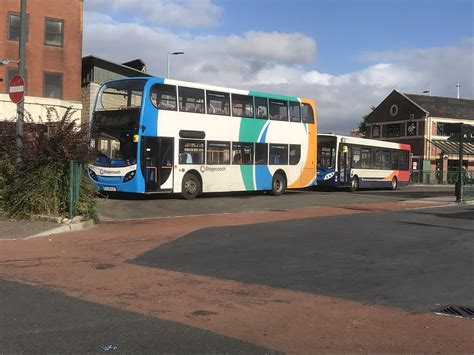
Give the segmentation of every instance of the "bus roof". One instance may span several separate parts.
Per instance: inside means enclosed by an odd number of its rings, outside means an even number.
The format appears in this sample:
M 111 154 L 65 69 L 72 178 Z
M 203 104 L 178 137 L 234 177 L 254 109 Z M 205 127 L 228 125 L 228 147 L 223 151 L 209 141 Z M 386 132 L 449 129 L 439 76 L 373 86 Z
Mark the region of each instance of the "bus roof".
M 246 90 L 224 87 L 204 84 L 164 78 L 160 77 L 134 77 L 132 78 L 125 78 L 112 80 L 102 83 L 105 84 L 116 81 L 131 80 L 143 80 L 150 81 L 154 83 L 159 83 L 171 85 L 184 86 L 194 88 L 216 91 L 222 91 L 236 94 L 253 96 L 286 101 L 298 102 L 302 99 L 314 101 L 312 99 L 300 97 L 296 97 L 276 94 L 259 92 L 250 90 L 251 91 Z
M 318 137 L 326 136 L 329 137 L 334 137 L 340 140 L 345 139 L 345 143 L 352 144 L 368 146 L 372 146 L 385 148 L 400 149 L 407 150 L 411 150 L 411 146 L 408 144 L 398 143 L 379 140 L 364 138 L 348 136 L 329 133 L 318 133 Z

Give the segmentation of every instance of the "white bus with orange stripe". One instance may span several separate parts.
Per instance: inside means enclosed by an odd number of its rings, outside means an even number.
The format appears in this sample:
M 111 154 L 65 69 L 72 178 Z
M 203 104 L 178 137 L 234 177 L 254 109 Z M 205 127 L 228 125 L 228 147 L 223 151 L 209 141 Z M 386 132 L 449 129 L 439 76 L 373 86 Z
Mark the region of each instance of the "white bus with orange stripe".
M 348 187 L 353 191 L 363 188 L 389 188 L 394 190 L 409 183 L 410 175 L 410 169 L 411 149 L 410 145 L 370 139 L 352 137 L 332 134 L 318 134 L 318 162 L 317 185 L 321 187 Z

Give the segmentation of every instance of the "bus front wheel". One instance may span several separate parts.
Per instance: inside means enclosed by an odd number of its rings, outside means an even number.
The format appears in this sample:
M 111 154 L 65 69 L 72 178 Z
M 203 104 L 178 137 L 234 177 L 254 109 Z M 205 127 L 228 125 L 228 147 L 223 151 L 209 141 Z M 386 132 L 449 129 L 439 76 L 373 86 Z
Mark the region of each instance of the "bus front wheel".
M 392 178 L 391 185 L 391 190 L 396 190 L 398 187 L 398 181 L 396 177 L 395 176 Z
M 350 189 L 351 192 L 355 192 L 355 191 L 359 190 L 359 180 L 357 175 L 355 175 L 352 179 Z
M 275 196 L 279 196 L 286 192 L 286 180 L 282 174 L 278 173 L 277 173 L 273 176 L 272 183 L 272 194 Z
M 183 179 L 182 184 L 182 196 L 187 200 L 191 200 L 195 198 L 201 191 L 201 185 L 199 179 L 193 174 L 186 174 Z

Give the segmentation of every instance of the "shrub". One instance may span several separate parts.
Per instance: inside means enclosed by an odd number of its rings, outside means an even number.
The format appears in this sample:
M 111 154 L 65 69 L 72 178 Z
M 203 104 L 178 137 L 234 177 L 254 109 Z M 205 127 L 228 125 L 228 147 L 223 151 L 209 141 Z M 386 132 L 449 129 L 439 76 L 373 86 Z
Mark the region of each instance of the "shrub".
M 59 216 L 66 215 L 68 211 L 69 195 L 69 161 L 74 160 L 84 162 L 88 160 L 89 129 L 84 126 L 80 127 L 72 120 L 73 110 L 68 109 L 61 118 L 54 108 L 48 108 L 46 120 L 39 119 L 39 123 L 32 123 L 31 117 L 26 114 L 23 138 L 23 162 L 17 171 L 12 170 L 15 159 L 15 125 L 11 122 L 4 122 L 0 137 L 2 144 L 0 148 L 0 156 L 5 158 L 0 166 L 0 202 L 3 208 L 9 216 L 23 218 L 36 214 L 43 214 Z M 76 207 L 76 214 L 83 214 L 87 218 L 95 218 L 97 213 L 95 197 L 95 191 L 84 176 L 81 182 L 80 200 Z

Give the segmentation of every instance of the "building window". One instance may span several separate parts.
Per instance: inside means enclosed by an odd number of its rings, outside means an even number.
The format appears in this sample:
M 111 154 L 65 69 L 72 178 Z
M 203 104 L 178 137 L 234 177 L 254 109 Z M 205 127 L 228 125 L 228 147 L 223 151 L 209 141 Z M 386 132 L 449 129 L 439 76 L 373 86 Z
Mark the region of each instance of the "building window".
M 439 122 L 441 123 L 437 123 L 437 135 L 440 136 L 451 136 L 455 134 L 459 134 L 460 130 L 460 127 L 458 123 L 445 123 Z
M 387 127 L 387 137 L 399 137 L 400 135 L 400 124 L 388 124 Z
M 44 73 L 43 90 L 43 96 L 49 98 L 62 98 L 63 80 L 63 75 L 60 73 Z
M 20 23 L 20 14 L 10 13 L 8 15 L 8 39 L 11 40 L 15 41 L 19 41 L 20 37 L 20 32 L 21 28 Z M 27 15 L 26 33 L 27 33 L 26 37 L 26 41 L 28 41 L 28 28 L 29 16 Z
M 379 138 L 380 136 L 380 127 L 377 125 L 372 127 L 372 138 Z
M 63 45 L 63 29 L 64 25 L 62 20 L 45 19 L 45 45 L 57 46 L 62 47 Z
M 416 122 L 408 122 L 407 125 L 407 136 L 416 136 L 417 134 L 417 127 Z
M 9 84 L 14 75 L 19 74 L 19 73 L 18 69 L 9 68 L 7 72 L 6 90 L 7 94 L 9 91 Z M 23 78 L 25 83 L 25 87 L 24 89 L 25 95 L 27 92 L 27 72 L 25 69 L 25 74 Z
M 395 104 L 393 104 L 390 108 L 390 115 L 392 116 L 396 116 L 398 113 L 398 106 Z

